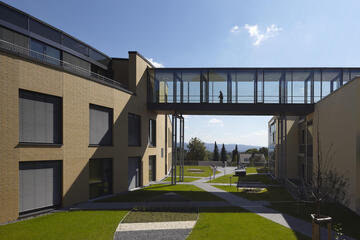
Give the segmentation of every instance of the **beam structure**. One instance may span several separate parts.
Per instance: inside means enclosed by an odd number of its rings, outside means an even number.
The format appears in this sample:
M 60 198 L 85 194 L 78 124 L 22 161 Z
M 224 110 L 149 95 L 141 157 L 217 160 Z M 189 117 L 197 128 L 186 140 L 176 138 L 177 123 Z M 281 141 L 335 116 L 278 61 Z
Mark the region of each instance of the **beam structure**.
M 176 186 L 177 180 L 177 167 L 179 167 L 179 182 L 183 182 L 184 180 L 184 119 L 182 115 L 176 114 L 172 114 L 172 158 L 171 179 L 171 183 Z M 178 145 L 178 139 L 179 141 L 179 148 Z

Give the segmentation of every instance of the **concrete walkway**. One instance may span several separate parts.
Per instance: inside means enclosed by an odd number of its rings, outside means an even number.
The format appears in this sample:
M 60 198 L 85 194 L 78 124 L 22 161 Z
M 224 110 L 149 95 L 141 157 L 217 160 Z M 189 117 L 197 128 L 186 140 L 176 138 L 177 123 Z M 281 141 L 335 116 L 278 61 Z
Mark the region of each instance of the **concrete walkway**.
M 174 221 L 172 222 L 159 222 L 137 223 L 120 223 L 117 228 L 114 235 L 114 240 L 137 240 L 149 239 L 174 240 L 182 240 L 186 239 L 192 230 L 196 223 L 196 221 Z

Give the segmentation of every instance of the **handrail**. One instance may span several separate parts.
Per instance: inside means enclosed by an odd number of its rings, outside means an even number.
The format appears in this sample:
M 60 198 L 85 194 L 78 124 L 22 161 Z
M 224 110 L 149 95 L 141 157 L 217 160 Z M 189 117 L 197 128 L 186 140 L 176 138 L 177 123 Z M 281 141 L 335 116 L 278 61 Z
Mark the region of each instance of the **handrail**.
M 126 89 L 124 85 L 114 80 L 107 77 L 101 75 L 92 71 L 81 67 L 53 57 L 33 50 L 6 41 L 0 38 L 0 48 L 3 49 L 33 58 L 43 63 L 53 65 L 64 69 L 70 71 L 80 74 L 86 77 L 93 77 L 97 79 L 116 86 Z

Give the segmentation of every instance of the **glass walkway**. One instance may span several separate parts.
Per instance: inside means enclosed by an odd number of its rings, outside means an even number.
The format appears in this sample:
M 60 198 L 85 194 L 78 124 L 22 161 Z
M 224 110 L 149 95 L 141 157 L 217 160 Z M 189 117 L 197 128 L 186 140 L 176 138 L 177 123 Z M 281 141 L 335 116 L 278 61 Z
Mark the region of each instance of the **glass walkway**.
M 360 76 L 360 68 L 157 68 L 148 70 L 148 102 L 149 108 L 159 112 L 177 112 L 187 114 L 209 114 L 212 110 L 219 114 L 230 114 L 231 110 L 236 114 L 269 114 L 284 113 L 293 110 L 293 114 L 312 112 L 314 104 L 345 84 L 356 76 Z

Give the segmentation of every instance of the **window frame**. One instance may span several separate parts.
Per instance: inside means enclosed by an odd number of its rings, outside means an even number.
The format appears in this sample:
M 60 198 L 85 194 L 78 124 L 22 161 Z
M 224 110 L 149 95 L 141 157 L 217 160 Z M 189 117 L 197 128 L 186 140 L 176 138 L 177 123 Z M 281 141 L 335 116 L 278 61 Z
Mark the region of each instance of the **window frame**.
M 141 115 L 136 114 L 132 113 L 128 113 L 128 147 L 140 147 L 142 145 L 142 141 L 141 136 L 142 138 L 142 132 L 141 128 L 142 126 Z M 129 117 L 130 115 L 133 116 L 137 117 L 139 120 L 139 133 L 138 135 L 139 141 L 138 145 L 134 144 L 135 145 L 131 144 L 130 144 L 129 140 L 130 132 L 129 121 Z
M 150 147 L 156 147 L 156 142 L 157 144 L 156 137 L 157 139 L 156 128 L 157 130 L 156 125 L 156 119 L 151 119 L 150 117 L 149 122 L 149 128 L 148 145 Z M 152 133 L 154 134 L 154 139 L 151 137 L 153 137 L 151 134 Z M 155 129 L 152 129 L 153 126 L 155 126 Z
M 89 169 L 88 181 L 89 191 L 88 199 L 96 199 L 104 196 L 108 196 L 114 193 L 114 162 L 113 158 L 90 158 L 88 163 Z M 108 161 L 110 162 L 111 170 L 111 180 L 109 190 L 110 188 L 110 193 L 106 194 L 102 194 L 98 196 L 94 197 L 91 196 L 90 186 L 93 185 L 98 184 L 100 183 L 92 183 L 90 182 L 91 178 L 90 179 L 91 175 L 90 170 L 91 169 L 90 164 L 91 161 L 97 161 L 101 162 L 102 171 L 104 167 L 103 165 L 103 161 Z M 103 184 L 105 183 L 104 178 L 104 172 L 102 172 L 101 184 Z
M 18 108 L 19 116 L 18 118 L 19 122 L 18 127 L 19 125 L 18 136 L 18 142 L 21 147 L 21 145 L 26 146 L 26 145 L 33 146 L 31 145 L 38 146 L 62 146 L 63 144 L 63 101 L 62 97 L 57 96 L 28 90 L 19 88 L 18 95 L 18 101 L 19 99 Z M 41 142 L 21 141 L 20 140 L 20 110 L 21 112 L 20 105 L 20 99 L 22 94 L 26 94 L 27 95 L 31 94 L 33 96 L 43 98 L 52 98 L 59 101 L 59 108 L 58 119 L 57 119 L 59 124 L 58 125 L 59 129 L 57 130 L 58 132 L 58 142 L 51 143 Z
M 105 107 L 100 105 L 89 103 L 89 147 L 109 146 L 113 146 L 114 139 L 113 128 L 113 123 L 114 119 L 113 114 L 113 108 Z M 108 112 L 109 114 L 109 123 L 108 121 L 109 126 L 109 130 L 111 135 L 110 140 L 111 138 L 111 142 L 108 144 L 95 144 L 90 142 L 91 140 L 91 127 L 90 110 L 91 108 L 96 109 L 100 111 Z

